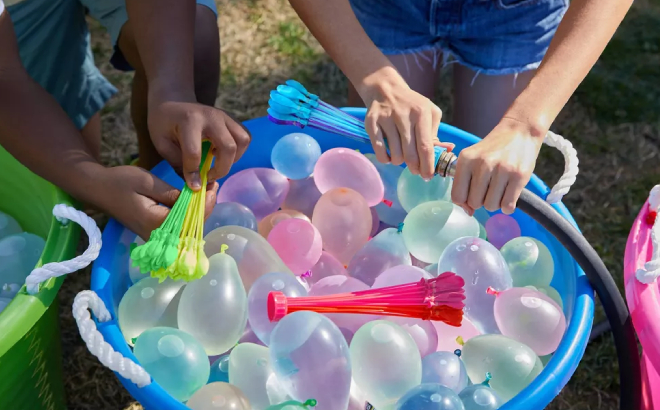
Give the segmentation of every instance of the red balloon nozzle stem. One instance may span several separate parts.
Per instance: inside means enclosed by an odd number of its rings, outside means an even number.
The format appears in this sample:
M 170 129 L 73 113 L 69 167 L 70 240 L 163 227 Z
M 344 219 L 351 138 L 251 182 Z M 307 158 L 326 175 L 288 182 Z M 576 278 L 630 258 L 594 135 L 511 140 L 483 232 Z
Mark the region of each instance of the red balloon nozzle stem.
M 500 292 L 491 287 L 489 287 L 486 292 L 491 295 L 497 296 L 501 293 Z
M 287 314 L 288 308 L 287 299 L 286 295 L 281 292 L 270 292 L 268 296 L 267 304 L 269 320 L 273 322 L 279 321 L 281 319 Z
M 649 225 L 654 225 L 655 221 L 657 217 L 657 213 L 658 212 L 650 210 L 646 216 L 646 223 Z
M 386 206 L 391 207 L 393 206 L 393 202 L 390 200 L 385 199 L 382 201 Z

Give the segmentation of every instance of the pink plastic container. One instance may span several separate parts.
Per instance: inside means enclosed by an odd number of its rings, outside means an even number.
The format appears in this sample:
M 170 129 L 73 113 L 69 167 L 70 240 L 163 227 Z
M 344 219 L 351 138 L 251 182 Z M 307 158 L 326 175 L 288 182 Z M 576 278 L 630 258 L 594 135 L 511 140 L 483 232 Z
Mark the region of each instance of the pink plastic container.
M 636 278 L 637 269 L 644 268 L 645 263 L 651 259 L 653 248 L 651 241 L 652 217 L 648 218 L 650 210 L 648 200 L 634 222 L 627 241 L 624 260 L 624 277 L 626 298 L 635 329 L 643 349 L 642 364 L 643 394 L 643 410 L 660 410 L 660 283 L 660 279 L 650 284 L 644 284 Z

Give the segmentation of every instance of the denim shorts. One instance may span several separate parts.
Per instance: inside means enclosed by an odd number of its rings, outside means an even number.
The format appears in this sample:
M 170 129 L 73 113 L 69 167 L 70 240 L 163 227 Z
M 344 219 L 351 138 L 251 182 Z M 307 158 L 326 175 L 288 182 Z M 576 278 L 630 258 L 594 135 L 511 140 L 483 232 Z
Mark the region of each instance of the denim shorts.
M 568 7 L 568 0 L 350 0 L 354 12 L 372 41 L 387 55 L 400 54 L 415 54 L 426 51 L 443 51 L 445 60 L 450 57 L 479 73 L 490 75 L 515 74 L 538 67 L 563 16 Z
M 107 102 L 117 91 L 115 87 L 105 79 L 96 66 L 90 43 L 90 35 L 86 20 L 86 11 L 103 25 L 110 35 L 114 47 L 121 29 L 127 20 L 125 0 L 25 0 L 6 7 L 14 26 L 17 38 L 21 60 L 29 75 L 56 99 L 78 129 L 82 129 L 91 117 L 102 109 Z M 118 68 L 126 70 L 131 69 L 116 49 L 111 60 Z M 214 0 L 197 0 L 197 3 L 208 7 L 217 14 Z

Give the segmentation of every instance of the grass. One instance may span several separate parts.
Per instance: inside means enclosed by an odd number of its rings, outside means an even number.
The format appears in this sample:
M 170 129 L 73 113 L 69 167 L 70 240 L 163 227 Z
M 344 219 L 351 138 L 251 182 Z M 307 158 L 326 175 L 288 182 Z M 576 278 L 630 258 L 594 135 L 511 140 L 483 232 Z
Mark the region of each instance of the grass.
M 599 253 L 621 286 L 624 247 L 631 224 L 646 198 L 651 187 L 660 181 L 660 86 L 660 1 L 637 2 L 594 69 L 577 91 L 554 124 L 553 129 L 573 142 L 579 154 L 581 171 L 575 186 L 564 201 L 573 214 L 585 236 Z M 346 105 L 346 80 L 327 57 L 284 0 L 263 0 L 237 1 L 223 0 L 218 2 L 220 13 L 219 21 L 222 44 L 222 76 L 217 105 L 231 112 L 242 120 L 264 115 L 270 90 L 287 78 L 296 78 L 334 105 Z M 81 341 L 68 307 L 77 291 L 89 288 L 89 271 L 68 278 L 61 293 L 65 376 L 70 410 L 141 409 L 121 386 L 114 375 L 89 354 Z M 618 366 L 611 336 L 607 335 L 589 346 L 573 378 L 548 409 L 613 410 L 618 408 Z M 129 114 L 131 74 L 114 71 L 107 62 L 111 52 L 107 35 L 96 23 L 91 22 L 97 64 L 119 91 L 103 112 L 103 160 L 110 165 L 122 163 L 128 155 L 138 152 Z M 543 149 L 535 172 L 548 183 L 553 183 L 563 170 L 563 160 L 555 150 Z M 437 102 L 450 118 L 450 65 L 441 78 Z M 595 320 L 604 318 L 599 308 Z

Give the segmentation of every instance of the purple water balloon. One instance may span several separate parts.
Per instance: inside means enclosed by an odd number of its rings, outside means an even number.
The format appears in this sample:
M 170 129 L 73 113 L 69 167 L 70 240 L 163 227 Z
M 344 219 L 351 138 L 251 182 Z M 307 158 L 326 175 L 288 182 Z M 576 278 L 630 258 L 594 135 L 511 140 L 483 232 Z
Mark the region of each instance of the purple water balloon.
M 357 252 L 348 265 L 347 269 L 349 276 L 356 278 L 368 285 L 371 286 L 379 275 L 389 269 L 401 265 L 411 265 L 411 259 L 400 232 L 396 229 L 390 228 L 383 231 L 366 243 L 364 247 Z
M 370 209 L 372 217 L 372 228 L 370 234 L 371 237 L 374 237 L 377 233 L 379 229 L 380 225 L 380 220 L 377 212 L 374 207 L 371 207 Z
M 313 214 L 314 207 L 321 196 L 321 194 L 316 185 L 313 176 L 303 179 L 290 181 L 290 189 L 282 205 L 282 209 L 289 209 L 298 211 L 311 218 Z
M 486 221 L 485 225 L 488 241 L 494 245 L 498 249 L 499 249 L 510 240 L 521 236 L 521 230 L 517 221 L 511 216 L 504 214 L 495 214 Z
M 279 381 L 290 396 L 299 401 L 304 401 L 313 398 L 317 401 L 316 410 L 330 410 L 347 409 L 349 401 L 352 371 L 348 345 L 338 327 L 327 318 L 317 313 L 309 311 L 299 311 L 285 316 L 272 331 L 270 349 L 270 363 Z
M 349 276 L 344 266 L 333 256 L 327 252 L 323 251 L 319 260 L 310 270 L 309 274 L 303 276 L 306 282 L 310 287 L 324 278 L 337 275 L 342 276 Z
M 417 267 L 405 265 L 399 265 L 386 270 L 377 277 L 372 287 L 374 289 L 411 283 L 418 282 L 423 278 L 426 279 L 430 279 L 434 277 L 429 272 Z
M 273 169 L 265 168 L 251 168 L 239 172 L 233 175 L 226 180 L 220 188 L 217 197 L 217 203 L 228 202 L 237 202 L 251 209 L 258 221 L 279 209 L 288 193 L 289 189 L 289 181 L 281 174 Z
M 409 333 L 419 348 L 420 352 L 422 358 L 436 351 L 439 340 L 437 330 L 431 321 L 413 318 L 397 317 L 390 317 L 392 316 L 380 318 L 396 323 Z

